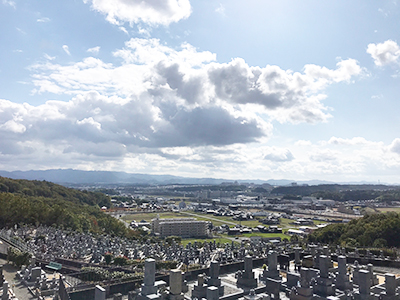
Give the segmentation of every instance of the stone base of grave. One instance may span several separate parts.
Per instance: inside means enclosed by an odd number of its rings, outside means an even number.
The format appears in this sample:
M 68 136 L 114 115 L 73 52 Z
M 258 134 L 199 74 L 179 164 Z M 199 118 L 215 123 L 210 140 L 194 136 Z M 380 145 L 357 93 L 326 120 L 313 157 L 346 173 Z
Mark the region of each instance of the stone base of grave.
M 168 299 L 171 300 L 182 300 L 184 299 L 184 295 L 183 294 L 175 295 L 169 294 Z
M 195 285 L 193 290 L 192 293 L 192 299 L 195 298 L 199 299 L 206 298 L 207 288 L 207 284 L 203 284 L 202 286 Z
M 375 300 L 377 299 L 374 295 L 368 294 L 370 295 L 366 294 L 360 294 L 359 292 L 355 292 L 357 293 L 354 293 L 354 299 L 357 300 Z
M 278 270 L 270 270 L 272 271 L 267 270 L 263 270 L 263 273 L 261 274 L 259 279 L 264 282 L 267 281 L 267 278 L 271 278 L 279 280 L 280 278 L 281 280 L 280 274 Z
M 219 291 L 219 295 L 222 296 L 224 295 L 224 286 L 221 285 L 221 279 L 217 278 L 219 279 L 210 279 L 212 278 L 208 279 L 207 284 L 209 286 L 213 286 L 217 287 Z
M 155 286 L 147 286 L 143 284 L 141 286 L 141 293 L 139 294 L 146 296 L 146 295 L 157 294 L 158 290 L 159 289 Z
M 333 284 L 333 279 L 331 278 L 317 278 L 316 280 L 316 284 L 314 287 L 314 292 L 319 295 L 323 296 L 327 296 L 334 295 L 335 293 L 335 287 Z
M 246 278 L 240 277 L 242 278 L 238 278 L 237 283 L 237 287 L 244 289 L 252 289 L 257 287 L 257 279 L 255 278 Z
M 153 286 L 151 285 L 147 286 L 143 284 L 142 284 L 140 293 L 138 294 L 137 299 L 138 300 L 160 300 L 162 296 L 158 292 L 159 289 L 166 286 L 167 285 L 165 281 L 156 281 Z
M 336 288 L 339 290 L 343 291 L 348 290 L 352 290 L 353 288 L 352 282 L 349 282 L 351 281 L 344 279 L 340 279 L 342 278 L 338 277 L 335 283 Z
M 137 296 L 137 300 L 161 300 L 162 297 L 161 294 L 156 294 L 142 295 L 140 292 Z
M 312 288 L 296 287 L 291 290 L 289 297 L 290 300 L 311 300 L 313 297 L 313 290 Z
M 391 295 L 381 294 L 380 296 L 382 300 L 395 300 L 400 299 L 400 295 L 399 294 L 395 295 Z
M 260 294 L 255 295 L 257 294 L 255 294 L 245 295 L 244 298 L 246 300 L 271 300 L 271 298 L 268 294 L 262 293 Z

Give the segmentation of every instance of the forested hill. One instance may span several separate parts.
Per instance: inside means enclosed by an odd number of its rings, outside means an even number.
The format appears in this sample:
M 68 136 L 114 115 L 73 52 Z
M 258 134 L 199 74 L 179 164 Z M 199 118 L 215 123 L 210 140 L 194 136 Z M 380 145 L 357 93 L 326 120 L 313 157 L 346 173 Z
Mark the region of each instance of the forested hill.
M 76 190 L 46 181 L 16 180 L 4 177 L 0 177 L 0 192 L 8 192 L 14 194 L 37 197 L 54 198 L 61 199 L 72 202 L 76 204 L 87 204 L 92 206 L 97 205 L 101 207 L 105 205 L 108 209 L 111 205 L 111 201 L 109 197 L 102 193 L 98 193 Z
M 44 181 L 14 180 L 0 176 L 0 228 L 14 226 L 14 224 L 25 224 L 55 226 L 84 232 L 103 233 L 114 235 L 129 237 L 138 237 L 139 233 L 129 229 L 121 222 L 101 211 L 99 207 L 104 206 L 110 207 L 111 203 L 109 197 L 101 193 L 96 193 L 71 189 L 52 183 Z
M 381 196 L 383 201 L 387 198 L 391 198 L 394 200 L 400 199 L 400 186 L 376 185 L 350 185 L 328 184 L 327 185 L 297 186 L 283 186 L 274 188 L 270 194 L 281 195 L 313 196 L 318 198 L 321 197 L 325 199 L 330 199 L 338 201 L 358 200 L 375 199 Z
M 400 247 L 400 216 L 398 213 L 390 212 L 391 213 L 379 214 L 371 214 L 359 219 L 353 220 L 347 224 L 333 224 L 317 230 L 308 236 L 309 242 L 317 242 L 340 245 L 354 247 L 362 246 L 373 247 Z

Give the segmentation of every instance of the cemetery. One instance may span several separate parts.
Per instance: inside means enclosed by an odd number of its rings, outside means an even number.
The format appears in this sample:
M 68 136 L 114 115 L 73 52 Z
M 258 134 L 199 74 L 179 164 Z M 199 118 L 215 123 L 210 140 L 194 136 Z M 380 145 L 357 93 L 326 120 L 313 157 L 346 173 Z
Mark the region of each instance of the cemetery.
M 38 299 L 96 299 L 172 299 L 176 300 L 191 299 L 229 300 L 242 299 L 283 299 L 298 300 L 325 299 L 329 300 L 372 299 L 400 299 L 399 289 L 400 279 L 396 274 L 400 272 L 400 261 L 387 257 L 383 251 L 378 253 L 356 249 L 350 252 L 341 247 L 331 248 L 318 244 L 279 243 L 275 244 L 257 240 L 238 243 L 196 242 L 185 245 L 179 244 L 174 241 L 157 243 L 132 241 L 122 238 L 63 230 L 52 227 L 39 226 L 39 227 L 17 227 L 0 232 L 1 239 L 32 253 L 32 259 L 17 272 L 17 279 Z M 16 299 L 11 286 L 4 278 L 1 267 L 0 282 L 0 291 L 1 299 Z M 104 273 L 119 274 L 103 278 L 89 277 L 85 270 L 97 268 Z M 106 261 L 106 253 L 116 260 L 124 256 L 127 262 L 135 260 L 135 264 L 112 265 L 113 261 Z M 168 261 L 175 262 L 167 267 L 162 267 L 162 263 Z

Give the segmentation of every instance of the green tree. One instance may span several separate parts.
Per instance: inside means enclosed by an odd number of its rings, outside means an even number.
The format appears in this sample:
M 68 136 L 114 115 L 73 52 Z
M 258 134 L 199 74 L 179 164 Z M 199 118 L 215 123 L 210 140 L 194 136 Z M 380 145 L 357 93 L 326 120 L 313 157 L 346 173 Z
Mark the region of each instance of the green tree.
M 104 254 L 105 263 L 108 265 L 111 263 L 113 257 L 112 253 L 108 252 Z

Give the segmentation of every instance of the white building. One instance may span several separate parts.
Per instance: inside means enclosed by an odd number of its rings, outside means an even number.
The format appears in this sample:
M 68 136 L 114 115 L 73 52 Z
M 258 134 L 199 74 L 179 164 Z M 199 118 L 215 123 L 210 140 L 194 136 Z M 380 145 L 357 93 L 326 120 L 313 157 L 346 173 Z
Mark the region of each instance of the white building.
M 209 222 L 203 221 L 198 221 L 193 218 L 179 218 L 165 219 L 161 219 L 158 217 L 152 220 L 152 233 L 161 237 L 173 236 L 190 237 L 209 237 Z

